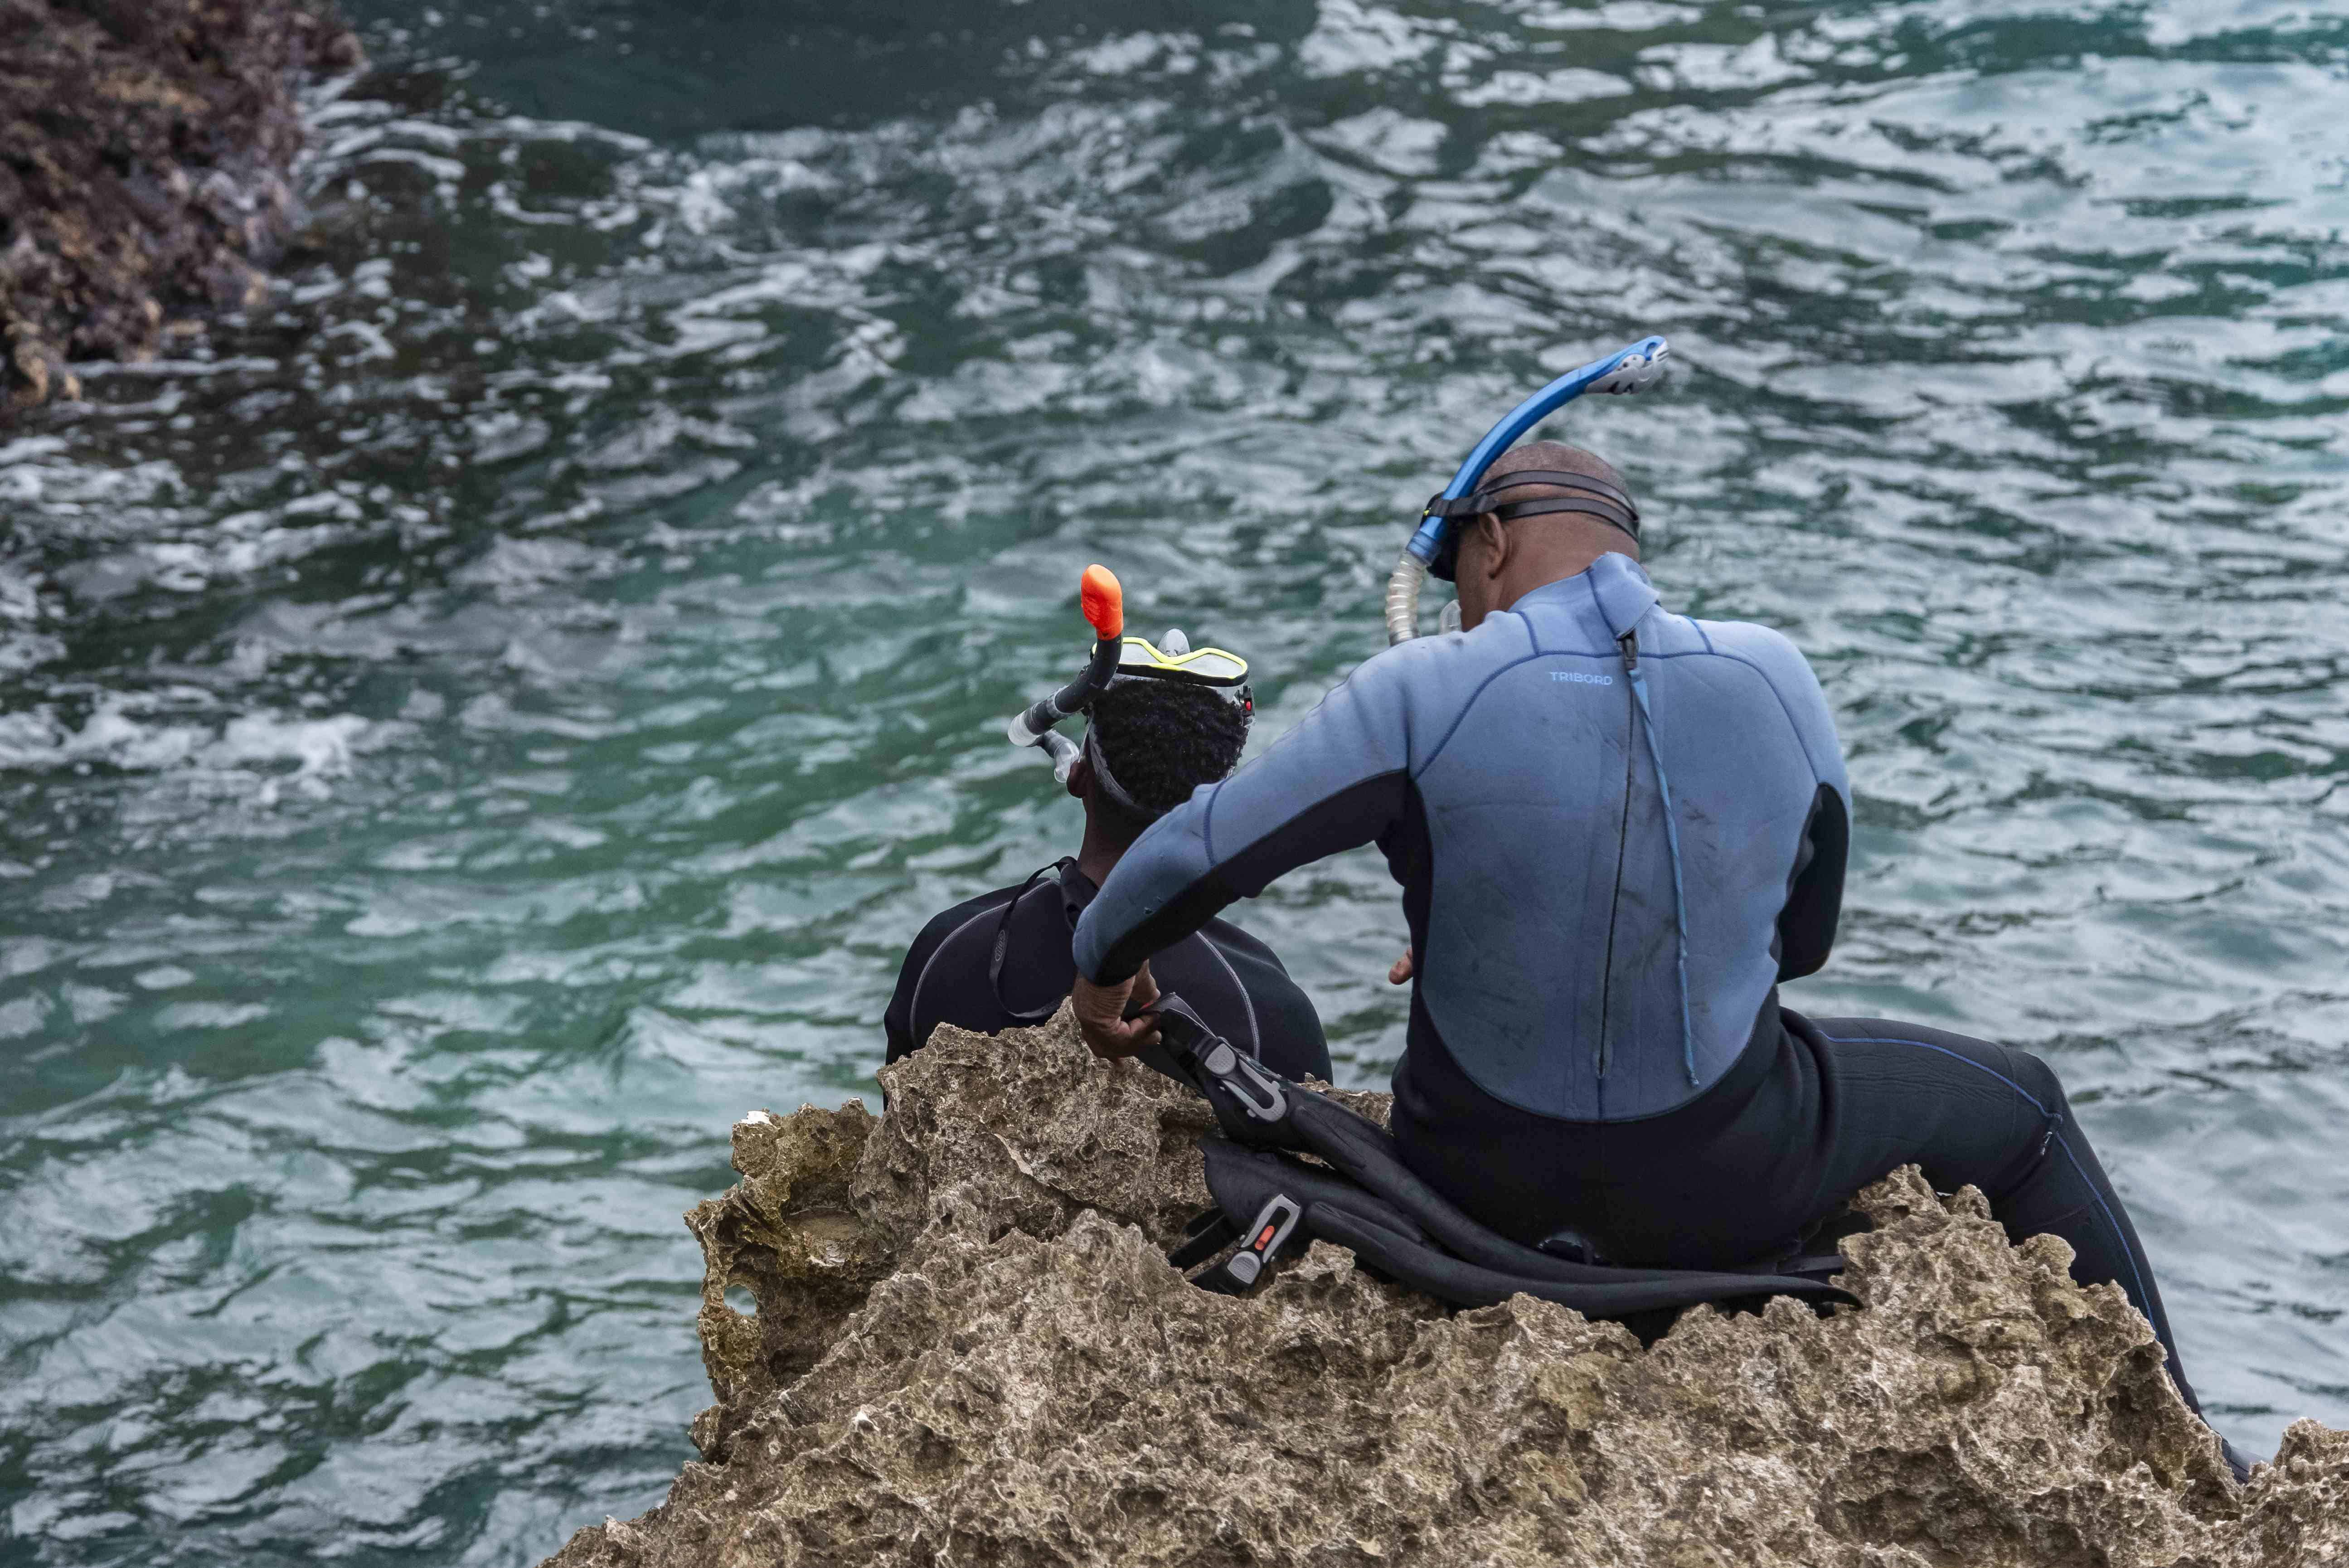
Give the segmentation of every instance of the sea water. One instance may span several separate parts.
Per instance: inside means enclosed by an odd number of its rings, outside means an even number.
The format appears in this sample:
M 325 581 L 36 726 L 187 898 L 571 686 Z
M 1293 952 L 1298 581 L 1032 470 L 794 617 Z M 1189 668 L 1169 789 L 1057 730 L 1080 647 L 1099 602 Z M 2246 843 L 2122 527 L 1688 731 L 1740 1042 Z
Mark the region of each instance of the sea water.
M 1671 337 L 1676 373 L 1657 396 L 1583 402 L 1557 424 L 1633 478 L 1668 604 L 1782 628 L 1810 655 L 1838 717 L 1858 805 L 1841 940 L 1794 1006 L 1908 1018 L 2031 1047 L 2054 1063 L 2141 1227 L 2198 1385 L 2224 1431 L 2261 1454 L 2297 1415 L 2349 1426 L 2349 22 L 2263 0 L 2092 4 L 1311 3 L 357 3 L 373 72 L 317 95 L 303 234 L 269 307 L 152 365 L 83 368 L 87 400 L 21 418 L 0 441 L 0 1560 L 27 1564 L 531 1563 L 581 1525 L 657 1501 L 707 1394 L 692 1329 L 700 1271 L 679 1211 L 728 1185 L 728 1126 L 746 1110 L 868 1096 L 902 949 L 927 914 L 1073 850 L 1078 812 L 1000 721 L 1081 658 L 1077 573 L 1111 564 L 1143 630 L 1174 625 L 1255 659 L 1260 746 L 1381 645 L 1380 586 L 1419 508 L 1487 423 L 1546 378 L 1651 331 Z M 1381 1084 L 1403 1039 L 1396 894 L 1370 851 L 1302 870 L 1238 912 L 1315 997 L 1346 1082 Z

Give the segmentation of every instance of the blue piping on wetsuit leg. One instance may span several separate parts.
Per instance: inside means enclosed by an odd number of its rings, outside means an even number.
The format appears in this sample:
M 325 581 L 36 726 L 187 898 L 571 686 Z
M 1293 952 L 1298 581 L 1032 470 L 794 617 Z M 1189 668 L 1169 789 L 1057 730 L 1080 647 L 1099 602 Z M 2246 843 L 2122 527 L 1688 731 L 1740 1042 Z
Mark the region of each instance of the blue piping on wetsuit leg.
M 2021 1085 L 1991 1066 L 1952 1050 L 1925 1042 L 1892 1037 L 1853 1037 L 1824 1035 L 1820 1037 L 1837 1044 L 1896 1044 L 1940 1054 L 1991 1076 L 2009 1087 L 2039 1112 L 2048 1127 L 2039 1149 L 2043 1157 L 2051 1143 L 2060 1148 L 2111 1230 L 2137 1288 L 2137 1302 L 2149 1304 L 2153 1299 L 2127 1236 L 2101 1192 L 2089 1178 L 2060 1131 L 2064 1118 Z M 2166 1354 L 2175 1355 L 2165 1345 Z
M 1620 643 L 1627 675 L 1639 708 L 1661 798 L 1674 893 L 1677 940 L 1676 961 L 1682 1037 L 1684 1068 L 1692 1087 L 1699 1082 L 1695 1062 L 1687 964 L 1689 943 L 1685 915 L 1685 898 L 1676 816 L 1667 774 L 1657 739 L 1644 678 L 1638 670 L 1635 635 L 1627 633 Z

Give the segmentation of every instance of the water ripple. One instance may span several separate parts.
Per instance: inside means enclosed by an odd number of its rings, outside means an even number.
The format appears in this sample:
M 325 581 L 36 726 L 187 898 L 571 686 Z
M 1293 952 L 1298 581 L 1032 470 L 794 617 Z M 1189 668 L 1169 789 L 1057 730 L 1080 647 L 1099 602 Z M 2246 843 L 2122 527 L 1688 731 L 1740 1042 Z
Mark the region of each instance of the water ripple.
M 1665 330 L 1683 368 L 1667 394 L 1570 419 L 1649 498 L 1657 576 L 1682 606 L 1780 625 L 1810 652 L 1837 711 L 1859 800 L 1844 940 L 1797 1006 L 1915 1016 L 2052 1054 L 2138 1216 L 2201 1389 L 2247 1447 L 2302 1413 L 2349 1425 L 2338 1127 L 2344 1087 L 2344 547 L 2349 514 L 2349 164 L 2331 119 L 2349 64 L 2349 22 L 2263 5 L 1992 8 L 1944 0 L 1764 12 L 1717 4 L 1302 5 L 925 9 L 866 22 L 580 0 L 439 13 L 373 0 L 375 75 L 319 103 L 308 228 L 270 312 L 153 365 L 83 368 L 90 395 L 0 441 L 0 1490 L 12 1560 L 529 1563 L 577 1525 L 656 1500 L 705 1386 L 688 1328 L 698 1263 L 677 1212 L 727 1181 L 724 1127 L 745 1108 L 869 1092 L 880 1008 L 918 921 L 1067 847 L 1073 809 L 999 741 L 999 718 L 1070 661 L 1067 585 L 1091 558 L 1118 566 L 1143 624 L 1179 623 L 1250 649 L 1266 737 L 1379 645 L 1376 588 L 1416 507 L 1498 409 L 1598 346 Z M 1342 1073 L 1376 1082 L 1401 1049 L 1402 1005 L 1379 980 L 1402 929 L 1381 866 L 1353 855 L 1294 876 L 1246 911 L 1321 1003 Z

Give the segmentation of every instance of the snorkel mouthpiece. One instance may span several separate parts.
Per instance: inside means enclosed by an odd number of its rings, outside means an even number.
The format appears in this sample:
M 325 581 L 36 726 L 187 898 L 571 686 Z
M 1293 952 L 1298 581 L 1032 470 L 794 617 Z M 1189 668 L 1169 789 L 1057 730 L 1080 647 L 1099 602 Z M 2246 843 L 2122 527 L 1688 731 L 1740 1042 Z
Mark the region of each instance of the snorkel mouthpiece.
M 1390 576 L 1383 610 L 1391 646 L 1417 637 L 1417 602 L 1425 577 L 1437 563 L 1459 518 L 1442 510 L 1443 504 L 1469 496 L 1495 459 L 1546 418 L 1587 391 L 1625 395 L 1647 389 L 1661 380 L 1670 348 L 1664 337 L 1651 336 L 1558 378 L 1525 400 L 1489 431 L 1462 463 L 1445 490 L 1430 503 Z

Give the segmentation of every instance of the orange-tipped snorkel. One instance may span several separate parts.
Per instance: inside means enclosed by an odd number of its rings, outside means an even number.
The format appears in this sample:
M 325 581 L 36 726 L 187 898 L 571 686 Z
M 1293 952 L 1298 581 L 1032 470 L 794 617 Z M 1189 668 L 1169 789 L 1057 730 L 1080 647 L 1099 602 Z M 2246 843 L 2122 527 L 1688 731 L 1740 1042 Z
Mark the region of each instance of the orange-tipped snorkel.
M 1081 607 L 1085 619 L 1094 629 L 1098 639 L 1104 642 L 1118 642 L 1123 636 L 1123 612 L 1122 587 L 1116 576 L 1104 566 L 1095 564 L 1088 566 L 1082 574 L 1080 588 Z
M 1123 630 L 1123 590 L 1117 577 L 1106 567 L 1097 564 L 1087 566 L 1080 582 L 1080 604 L 1084 617 L 1097 638 L 1085 670 L 1079 678 L 1011 718 L 1006 725 L 1007 739 L 1019 747 L 1044 747 L 1054 761 L 1056 776 L 1065 781 L 1079 753 L 1076 744 L 1053 732 L 1054 725 L 1081 711 L 1111 684 L 1118 670 Z

